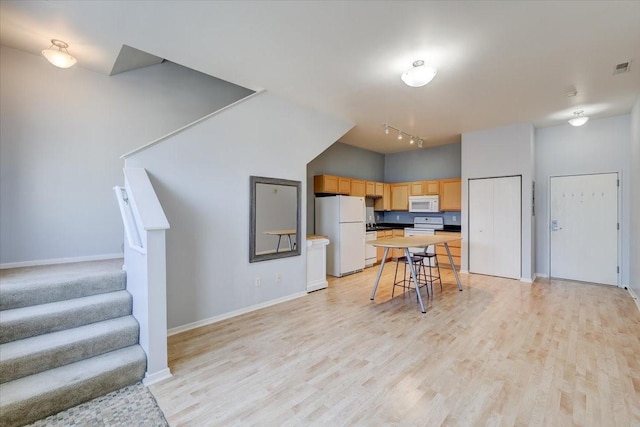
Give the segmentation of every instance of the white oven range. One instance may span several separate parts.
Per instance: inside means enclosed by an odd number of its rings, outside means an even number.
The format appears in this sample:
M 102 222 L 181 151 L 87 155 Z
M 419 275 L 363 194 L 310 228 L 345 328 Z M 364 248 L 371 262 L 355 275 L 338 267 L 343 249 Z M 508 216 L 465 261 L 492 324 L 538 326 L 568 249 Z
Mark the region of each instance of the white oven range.
M 408 227 L 404 229 L 405 236 L 428 235 L 435 235 L 435 231 L 444 229 L 444 217 L 414 217 L 414 227 Z M 423 248 L 409 248 L 410 252 L 414 253 L 417 252 L 423 252 Z M 426 253 L 435 253 L 435 248 L 433 245 L 426 249 Z M 430 259 L 430 262 L 434 263 L 433 259 Z

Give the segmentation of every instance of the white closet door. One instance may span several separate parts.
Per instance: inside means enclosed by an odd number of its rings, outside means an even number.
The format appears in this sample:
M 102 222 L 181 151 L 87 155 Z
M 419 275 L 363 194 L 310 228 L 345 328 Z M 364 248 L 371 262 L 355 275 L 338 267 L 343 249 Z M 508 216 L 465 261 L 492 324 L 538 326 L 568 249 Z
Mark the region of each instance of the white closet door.
M 519 279 L 521 275 L 521 176 L 495 178 L 477 179 L 469 180 L 469 272 Z
M 475 273 L 493 275 L 493 217 L 494 213 L 493 196 L 493 182 L 489 179 L 475 179 L 469 181 L 469 271 Z
M 493 275 L 517 279 L 521 278 L 521 176 L 498 178 L 493 179 L 494 212 L 493 259 Z
M 550 275 L 553 277 L 612 285 L 616 285 L 618 281 L 617 263 L 618 257 L 618 177 L 617 173 L 555 177 L 550 177 L 550 216 L 551 220 L 550 241 Z

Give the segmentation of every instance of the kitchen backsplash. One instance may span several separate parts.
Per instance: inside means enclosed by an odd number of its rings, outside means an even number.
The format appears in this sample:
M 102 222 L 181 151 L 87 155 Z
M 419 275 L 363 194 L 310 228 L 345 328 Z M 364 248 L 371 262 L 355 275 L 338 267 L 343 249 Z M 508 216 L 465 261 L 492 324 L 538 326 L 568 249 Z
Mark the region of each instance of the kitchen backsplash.
M 415 217 L 428 217 L 432 216 L 437 217 L 444 217 L 444 225 L 461 225 L 461 217 L 460 212 L 444 212 L 431 214 L 429 213 L 413 213 L 401 211 L 381 212 L 375 212 L 375 219 L 376 223 L 389 223 L 412 224 Z M 369 217 L 369 209 L 367 206 L 367 221 Z

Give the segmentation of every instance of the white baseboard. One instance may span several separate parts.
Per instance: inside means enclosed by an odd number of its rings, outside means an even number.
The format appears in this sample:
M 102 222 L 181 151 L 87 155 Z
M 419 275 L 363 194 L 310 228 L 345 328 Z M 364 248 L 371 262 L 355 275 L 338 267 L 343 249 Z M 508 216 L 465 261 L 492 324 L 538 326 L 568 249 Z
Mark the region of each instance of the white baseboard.
M 640 311 L 640 300 L 638 296 L 633 289 L 629 286 L 627 286 L 627 289 L 629 293 L 634 300 L 639 311 Z
M 4 263 L 0 264 L 0 269 L 18 268 L 25 267 L 29 267 L 59 264 L 75 263 L 80 262 L 97 261 L 115 259 L 125 257 L 121 252 L 117 254 L 108 254 L 88 256 L 78 257 L 63 258 L 40 260 L 26 261 L 22 262 Z
M 468 275 L 469 273 L 469 271 L 467 270 L 461 270 L 463 269 L 459 270 L 459 274 L 463 274 Z
M 169 378 L 173 376 L 172 375 L 169 368 L 166 368 L 162 370 L 154 373 L 150 375 L 146 373 L 142 381 L 145 386 L 149 386 Z
M 550 277 L 546 274 L 540 273 L 535 273 L 535 276 L 534 281 L 535 279 L 536 278 L 540 278 L 547 279 Z
M 200 327 L 215 323 L 234 317 L 254 311 L 291 300 L 308 295 L 306 291 L 304 291 L 276 299 L 243 308 L 226 313 L 206 319 L 169 329 L 168 332 L 168 336 L 170 336 Z
M 536 278 L 532 279 L 524 277 L 521 277 L 520 280 L 520 282 L 532 284 L 530 283 L 533 283 L 535 279 Z

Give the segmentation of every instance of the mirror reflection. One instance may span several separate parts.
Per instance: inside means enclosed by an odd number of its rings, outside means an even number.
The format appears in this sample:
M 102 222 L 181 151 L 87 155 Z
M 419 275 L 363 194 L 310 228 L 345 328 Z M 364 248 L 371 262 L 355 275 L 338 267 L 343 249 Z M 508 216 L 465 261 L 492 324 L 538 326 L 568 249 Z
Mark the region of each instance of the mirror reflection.
M 298 255 L 300 254 L 300 196 L 301 182 L 272 178 L 251 176 L 251 215 L 250 250 L 250 262 L 260 261 Z

